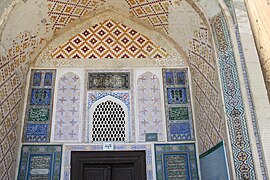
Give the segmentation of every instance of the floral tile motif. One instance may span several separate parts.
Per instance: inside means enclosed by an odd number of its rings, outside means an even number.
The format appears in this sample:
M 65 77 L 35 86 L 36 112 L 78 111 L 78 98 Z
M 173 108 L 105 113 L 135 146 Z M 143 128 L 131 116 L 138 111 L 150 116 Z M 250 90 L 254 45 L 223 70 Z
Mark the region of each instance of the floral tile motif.
M 28 102 L 26 110 L 26 116 L 24 128 L 23 142 L 49 142 L 50 140 L 51 123 L 53 98 L 54 90 L 54 86 L 55 76 L 56 70 L 35 70 L 37 69 L 31 71 L 31 79 L 29 91 Z
M 165 180 L 186 179 L 190 179 L 194 180 L 199 179 L 198 174 L 196 159 L 196 153 L 195 144 L 155 144 L 155 154 L 156 168 L 156 172 L 157 180 Z
M 52 29 L 56 31 L 77 19 L 97 9 L 98 7 L 103 5 L 106 0 L 47 0 L 49 9 L 48 14 L 49 16 L 53 22 Z
M 211 23 L 213 31 L 214 38 L 216 45 L 217 49 L 220 68 L 221 79 L 222 81 L 224 99 L 226 107 L 226 112 L 228 120 L 228 126 L 231 144 L 236 175 L 237 179 L 254 179 L 256 178 L 253 159 L 250 141 L 249 139 L 248 130 L 245 113 L 240 86 L 233 46 L 231 41 L 229 32 L 227 27 L 225 18 L 223 14 L 219 14 L 213 18 Z
M 191 106 L 189 91 L 189 86 L 187 73 L 187 69 L 163 69 L 164 92 L 165 100 L 166 114 L 168 141 L 177 141 L 190 140 L 194 140 L 193 125 Z
M 69 72 L 60 77 L 59 81 L 58 82 L 58 90 L 56 106 L 56 116 L 54 128 L 54 132 L 53 139 L 56 141 L 79 141 L 80 127 L 80 120 L 79 116 L 80 110 L 80 95 L 81 81 L 78 75 L 75 74 L 71 72 Z
M 164 141 L 164 133 L 163 128 L 164 128 L 162 119 L 161 104 L 161 99 L 160 82 L 157 76 L 154 74 L 150 72 L 145 72 L 138 77 L 137 83 L 138 101 L 137 99 L 138 107 L 139 129 L 139 140 L 142 141 Z
M 74 36 L 65 43 L 61 45 L 52 52 L 52 58 L 60 59 L 65 58 L 72 58 L 79 59 L 84 58 L 88 59 L 105 58 L 164 58 L 169 56 L 165 49 L 153 42 L 147 37 L 139 33 L 135 30 L 130 28 L 125 25 L 115 21 L 111 19 L 108 19 L 101 23 L 93 26 Z
M 20 163 L 18 175 L 18 180 L 31 179 L 37 179 L 56 180 L 60 180 L 61 171 L 62 151 L 62 146 L 60 145 L 24 145 L 22 146 Z
M 114 146 L 114 150 L 117 151 L 128 151 L 145 150 L 146 154 L 146 170 L 147 180 L 154 180 L 153 176 L 153 172 L 152 155 L 151 145 L 147 144 L 115 144 Z M 64 155 L 63 159 L 64 171 L 64 175 L 63 179 L 66 180 L 70 180 L 70 173 L 71 155 L 71 151 L 102 151 L 103 147 L 102 145 L 96 145 L 98 144 L 94 145 L 65 145 L 64 148 Z

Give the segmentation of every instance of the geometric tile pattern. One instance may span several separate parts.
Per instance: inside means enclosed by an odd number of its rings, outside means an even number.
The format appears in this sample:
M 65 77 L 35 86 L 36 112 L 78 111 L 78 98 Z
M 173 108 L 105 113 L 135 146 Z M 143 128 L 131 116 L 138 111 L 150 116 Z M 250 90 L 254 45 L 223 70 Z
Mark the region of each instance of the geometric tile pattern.
M 24 125 L 23 142 L 49 142 L 50 140 L 51 123 L 53 102 L 55 74 L 57 72 L 54 70 L 31 70 L 31 78 L 29 90 L 28 101 L 26 111 L 25 121 Z
M 145 72 L 139 76 L 137 81 L 138 103 L 137 105 L 138 109 L 139 131 L 139 140 L 142 141 L 147 141 L 147 134 L 151 133 L 156 133 L 157 135 L 157 140 L 162 141 L 164 141 L 164 134 L 163 127 L 164 129 L 162 118 L 161 104 L 160 83 L 158 78 L 159 77 L 154 74 L 150 72 Z
M 23 32 L 16 39 L 12 45 L 12 48 L 8 49 L 6 56 L 0 56 L 0 179 L 14 179 L 15 165 L 14 165 L 16 158 L 16 149 L 17 129 L 18 125 L 21 121 L 20 112 L 20 104 L 22 96 L 22 91 L 24 84 L 21 83 L 21 72 L 28 69 L 28 63 L 27 58 L 34 50 L 40 42 L 36 37 L 27 32 Z
M 105 1 L 105 0 L 55 0 L 47 0 L 49 9 L 48 14 L 51 19 L 53 23 L 52 25 L 52 29 L 56 31 L 77 19 L 89 13 L 90 12 L 95 11 L 98 7 L 103 5 Z
M 152 154 L 151 145 L 147 144 L 133 144 L 133 145 L 117 143 L 118 144 L 114 144 L 114 151 L 136 151 L 143 150 L 145 151 L 146 165 L 146 172 L 147 180 L 154 180 L 153 175 L 153 165 L 152 161 L 153 157 Z M 101 145 L 95 144 L 97 145 L 65 145 L 64 148 L 63 161 L 64 171 L 64 175 L 63 179 L 66 180 L 70 180 L 70 175 L 71 155 L 71 151 L 101 151 L 103 150 L 103 146 Z
M 168 141 L 177 141 L 194 140 L 193 125 L 190 99 L 189 90 L 188 78 L 187 69 L 163 69 L 163 78 L 166 113 L 167 129 L 167 133 Z
M 228 180 L 230 179 L 230 175 L 229 173 L 227 159 L 225 146 L 223 141 L 222 141 L 212 148 L 200 155 L 200 163 L 201 175 L 202 179 L 219 179 Z
M 224 99 L 226 107 L 225 107 L 227 116 L 230 139 L 236 175 L 237 179 L 255 179 L 256 176 L 255 173 L 252 152 L 248 132 L 247 122 L 246 121 L 244 108 L 240 86 L 239 78 L 237 72 L 237 68 L 233 48 L 225 18 L 223 14 L 218 14 L 212 21 L 212 26 L 214 38 L 217 48 L 223 91 Z
M 78 141 L 79 139 L 80 127 L 80 120 L 79 116 L 80 112 L 80 95 L 81 83 L 80 78 L 76 74 L 69 72 L 60 77 L 59 81 L 58 82 L 58 90 L 56 106 L 56 116 L 54 130 L 54 140 L 59 141 L 63 140 L 66 141 Z
M 196 157 L 196 153 L 195 144 L 155 144 L 155 154 L 156 168 L 156 172 L 157 180 L 162 180 L 187 179 L 193 180 L 199 179 L 198 175 Z
M 126 0 L 126 1 L 130 7 L 131 13 L 140 19 L 144 20 L 152 25 L 156 28 L 161 30 L 168 34 L 168 22 L 169 6 L 173 4 L 172 3 L 171 0 Z
M 234 27 L 237 41 L 240 58 L 243 76 L 244 76 L 244 80 L 247 93 L 248 100 L 249 104 L 250 112 L 252 120 L 254 135 L 255 135 L 257 150 L 258 154 L 260 163 L 262 175 L 264 179 L 267 179 L 267 170 L 265 162 L 265 158 L 263 154 L 262 144 L 260 134 L 257 123 L 257 119 L 255 111 L 253 99 L 251 91 L 250 86 L 249 78 L 247 74 L 246 61 L 242 44 L 239 30 L 238 25 L 236 18 L 235 7 L 234 9 L 233 4 L 231 0 L 224 0 L 229 9 L 232 16 L 233 21 L 235 25 Z M 264 69 L 263 66 L 262 69 Z
M 158 45 L 153 42 L 147 37 L 139 33 L 135 30 L 115 21 L 108 19 L 101 23 L 93 26 L 74 36 L 65 43 L 54 50 L 52 54 L 52 58 L 73 58 L 77 59 L 84 58 L 88 59 L 105 58 L 165 58 L 169 56 L 165 49 L 162 48 Z
M 20 164 L 19 168 L 18 177 L 19 180 L 29 179 L 60 180 L 61 171 L 62 151 L 62 146 L 60 145 L 22 145 Z
M 194 101 L 196 112 L 195 112 L 198 130 L 198 138 L 200 152 L 203 152 L 211 148 L 222 140 L 225 136 L 225 120 L 223 116 L 223 108 L 221 103 L 221 99 L 217 69 L 211 43 L 211 40 L 207 26 L 201 25 L 199 30 L 195 30 L 193 38 L 189 43 L 188 54 L 191 66 L 192 80 L 193 84 L 194 96 L 195 96 Z

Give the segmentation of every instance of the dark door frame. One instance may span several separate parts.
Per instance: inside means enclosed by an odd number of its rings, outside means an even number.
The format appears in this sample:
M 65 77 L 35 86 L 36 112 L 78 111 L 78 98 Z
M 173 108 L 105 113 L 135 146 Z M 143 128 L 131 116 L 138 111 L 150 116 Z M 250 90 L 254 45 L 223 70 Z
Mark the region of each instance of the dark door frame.
M 83 170 L 84 165 L 97 164 L 103 165 L 108 164 L 134 164 L 134 172 L 135 176 L 134 179 L 137 180 L 146 180 L 146 158 L 145 151 L 72 151 L 71 154 L 71 180 L 82 180 Z

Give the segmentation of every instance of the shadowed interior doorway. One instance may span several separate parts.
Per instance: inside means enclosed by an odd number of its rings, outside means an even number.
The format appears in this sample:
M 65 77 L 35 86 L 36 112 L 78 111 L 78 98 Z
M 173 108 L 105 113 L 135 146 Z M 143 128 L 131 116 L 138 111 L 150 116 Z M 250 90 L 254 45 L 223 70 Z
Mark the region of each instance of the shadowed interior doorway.
M 145 151 L 93 151 L 89 152 L 85 151 L 77 151 L 71 153 L 71 179 L 74 180 L 146 180 L 146 164 Z

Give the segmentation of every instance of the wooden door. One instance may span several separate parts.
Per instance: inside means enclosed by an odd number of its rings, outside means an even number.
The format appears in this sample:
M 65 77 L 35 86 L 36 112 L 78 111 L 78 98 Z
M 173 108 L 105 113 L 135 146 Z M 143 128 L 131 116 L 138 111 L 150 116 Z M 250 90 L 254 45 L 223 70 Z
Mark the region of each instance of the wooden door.
M 71 159 L 72 163 L 71 168 L 71 179 L 74 180 L 145 180 L 146 178 L 145 151 L 117 151 L 111 152 L 104 151 L 100 152 L 71 152 Z

